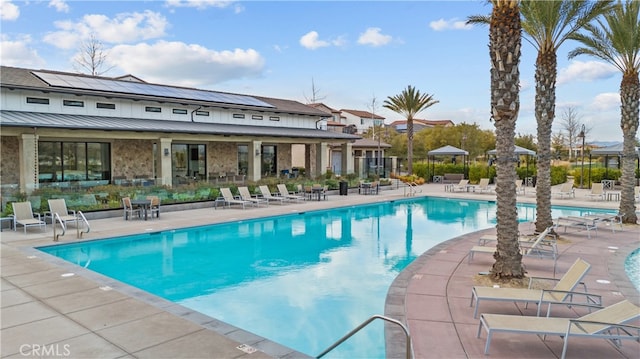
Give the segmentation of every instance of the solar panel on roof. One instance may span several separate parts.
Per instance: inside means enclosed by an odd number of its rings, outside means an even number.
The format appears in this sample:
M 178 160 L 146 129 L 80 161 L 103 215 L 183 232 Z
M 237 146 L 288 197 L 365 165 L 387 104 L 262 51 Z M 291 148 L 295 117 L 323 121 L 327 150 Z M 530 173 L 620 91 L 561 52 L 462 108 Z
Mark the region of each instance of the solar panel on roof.
M 149 95 L 153 96 L 206 101 L 231 104 L 263 107 L 274 108 L 275 106 L 250 96 L 193 89 L 179 88 L 167 86 L 116 80 L 104 79 L 70 75 L 39 72 L 32 72 L 37 76 L 51 86 L 58 87 L 86 89 L 91 90 L 142 95 Z

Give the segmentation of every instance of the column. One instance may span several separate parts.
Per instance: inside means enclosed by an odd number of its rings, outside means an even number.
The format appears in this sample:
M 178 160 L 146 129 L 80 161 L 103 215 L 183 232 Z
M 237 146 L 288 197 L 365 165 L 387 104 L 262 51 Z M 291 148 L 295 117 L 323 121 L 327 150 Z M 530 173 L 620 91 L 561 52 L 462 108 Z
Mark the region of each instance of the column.
M 343 173 L 342 175 L 353 174 L 354 172 L 354 166 L 353 145 L 350 141 L 346 143 L 342 144 L 341 149 L 342 154 L 341 157 Z
M 38 136 L 35 134 L 22 134 L 19 138 L 19 143 L 20 149 L 19 153 L 20 183 L 20 191 L 30 194 L 34 189 L 38 188 L 39 182 L 38 173 L 39 175 L 38 166 L 39 168 L 38 157 Z
M 261 179 L 261 153 L 262 141 L 253 141 L 249 143 L 248 150 L 248 166 L 247 181 L 257 181 Z
M 158 166 L 156 175 L 159 181 L 157 184 L 172 186 L 172 156 L 171 151 L 172 138 L 160 138 L 159 143 L 157 156 L 158 156 L 157 160 Z
M 329 151 L 328 150 L 328 145 L 325 141 L 320 143 L 316 144 L 316 157 L 315 172 L 313 177 L 316 177 L 325 173 L 329 164 L 328 155 Z

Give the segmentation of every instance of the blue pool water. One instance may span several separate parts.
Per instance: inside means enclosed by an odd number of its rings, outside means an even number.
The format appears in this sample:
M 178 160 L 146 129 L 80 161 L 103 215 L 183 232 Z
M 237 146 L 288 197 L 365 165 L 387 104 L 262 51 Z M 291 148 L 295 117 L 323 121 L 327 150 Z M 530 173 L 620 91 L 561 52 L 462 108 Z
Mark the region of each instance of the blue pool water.
M 40 250 L 139 288 L 310 355 L 315 356 L 345 334 L 374 314 L 383 314 L 388 287 L 401 270 L 421 254 L 439 243 L 466 233 L 495 226 L 495 202 L 455 200 L 440 198 L 422 198 L 288 215 L 79 243 L 44 247 Z M 331 357 L 384 357 L 384 336 L 382 323 L 375 322 L 331 353 Z M 595 210 L 562 207 L 552 209 L 552 216 L 581 215 Z M 535 205 L 519 205 L 519 220 L 534 221 Z
M 640 247 L 629 254 L 625 261 L 625 270 L 627 275 L 632 283 L 636 289 L 640 292 Z

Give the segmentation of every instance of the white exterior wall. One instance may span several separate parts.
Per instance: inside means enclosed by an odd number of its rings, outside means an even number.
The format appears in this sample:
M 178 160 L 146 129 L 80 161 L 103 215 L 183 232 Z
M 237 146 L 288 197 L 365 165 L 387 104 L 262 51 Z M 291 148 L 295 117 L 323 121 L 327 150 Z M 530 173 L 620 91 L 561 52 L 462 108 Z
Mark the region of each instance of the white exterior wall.
M 3 110 L 48 113 L 98 116 L 111 117 L 124 117 L 141 119 L 164 120 L 191 122 L 191 112 L 199 107 L 194 105 L 184 106 L 179 104 L 165 103 L 150 101 L 136 101 L 114 98 L 110 99 L 94 96 L 80 96 L 55 93 L 45 93 L 38 91 L 10 90 L 3 88 L 0 95 Z M 306 116 L 297 116 L 286 113 L 276 113 L 268 111 L 260 112 L 256 111 L 227 109 L 214 107 L 204 107 L 199 110 L 210 112 L 208 116 L 199 116 L 193 113 L 193 122 L 259 126 L 315 129 L 318 117 Z M 30 104 L 25 101 L 27 97 L 45 98 L 49 99 L 49 104 Z M 84 101 L 84 107 L 63 106 L 63 100 Z M 115 103 L 116 109 L 101 109 L 96 107 L 96 103 Z M 160 113 L 144 111 L 146 106 L 162 108 Z M 172 109 L 187 109 L 187 114 L 174 114 Z M 244 119 L 234 118 L 234 114 L 244 115 Z M 262 119 L 254 119 L 253 116 L 262 116 Z M 270 118 L 277 118 L 280 120 L 274 120 Z
M 343 112 L 342 117 L 346 120 L 345 125 L 355 125 L 359 134 L 364 133 L 368 129 L 374 126 L 376 119 L 367 118 L 363 118 L 359 117 L 347 112 Z M 360 123 L 364 121 L 364 124 Z

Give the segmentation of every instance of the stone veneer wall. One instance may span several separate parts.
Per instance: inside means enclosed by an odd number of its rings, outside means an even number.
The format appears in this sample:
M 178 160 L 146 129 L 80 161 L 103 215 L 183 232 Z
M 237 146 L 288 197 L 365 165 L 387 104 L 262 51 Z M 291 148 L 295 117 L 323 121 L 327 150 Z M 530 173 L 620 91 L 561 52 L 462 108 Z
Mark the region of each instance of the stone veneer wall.
M 238 171 L 237 143 L 213 142 L 209 142 L 207 150 L 207 172 L 215 174 L 222 172 L 224 173 L 229 172 L 237 173 Z
M 0 154 L 1 158 L 0 165 L 0 183 L 4 185 L 9 184 L 19 184 L 20 179 L 19 160 L 19 142 L 17 137 L 2 136 L 0 139 Z
M 112 144 L 112 162 L 113 160 L 112 176 L 123 176 L 129 179 L 133 179 L 137 176 L 153 176 L 153 141 L 149 140 L 114 140 Z

